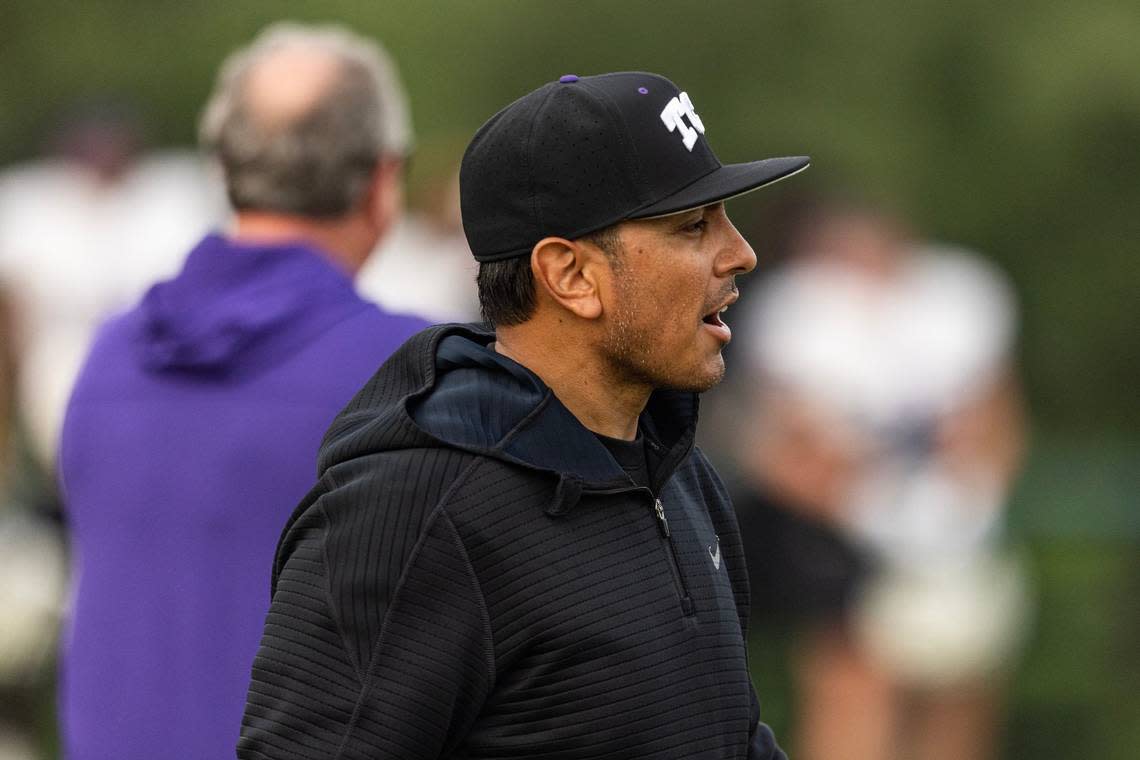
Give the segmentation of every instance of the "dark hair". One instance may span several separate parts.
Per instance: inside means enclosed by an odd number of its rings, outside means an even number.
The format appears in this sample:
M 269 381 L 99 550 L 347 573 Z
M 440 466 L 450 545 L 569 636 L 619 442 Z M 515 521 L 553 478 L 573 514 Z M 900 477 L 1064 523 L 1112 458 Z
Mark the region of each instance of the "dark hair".
M 484 320 L 492 326 L 511 326 L 526 322 L 533 314 L 536 304 L 536 295 L 530 255 L 525 255 L 509 259 L 480 263 L 476 279 L 481 312 Z M 616 224 L 581 237 L 602 250 L 615 268 L 620 266 L 621 238 Z

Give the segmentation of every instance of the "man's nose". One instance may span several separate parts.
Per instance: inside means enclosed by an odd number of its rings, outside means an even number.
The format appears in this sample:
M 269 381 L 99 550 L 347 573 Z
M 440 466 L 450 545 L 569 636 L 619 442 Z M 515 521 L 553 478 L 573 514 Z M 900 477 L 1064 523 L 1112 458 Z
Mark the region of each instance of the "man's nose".
M 739 232 L 729 219 L 725 217 L 727 240 L 718 261 L 718 274 L 722 276 L 744 274 L 752 271 L 757 266 L 757 258 L 750 244 Z

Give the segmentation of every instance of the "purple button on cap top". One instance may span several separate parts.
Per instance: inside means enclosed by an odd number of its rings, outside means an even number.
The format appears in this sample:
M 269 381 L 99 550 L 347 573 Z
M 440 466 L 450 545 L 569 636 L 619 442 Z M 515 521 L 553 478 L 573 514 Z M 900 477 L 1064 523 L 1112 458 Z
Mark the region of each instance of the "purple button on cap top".
M 574 74 L 567 74 L 560 77 L 559 82 L 562 83 L 571 83 L 575 82 L 579 80 L 578 76 Z

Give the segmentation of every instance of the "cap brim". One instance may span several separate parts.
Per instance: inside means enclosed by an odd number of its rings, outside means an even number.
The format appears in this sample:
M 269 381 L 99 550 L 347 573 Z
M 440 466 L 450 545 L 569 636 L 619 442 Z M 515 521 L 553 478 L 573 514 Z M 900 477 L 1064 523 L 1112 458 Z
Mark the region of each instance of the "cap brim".
M 686 211 L 742 195 L 798 173 L 809 166 L 810 158 L 805 156 L 770 158 L 748 163 L 725 165 L 711 172 L 664 199 L 636 211 L 626 218 L 639 219 L 664 216 Z

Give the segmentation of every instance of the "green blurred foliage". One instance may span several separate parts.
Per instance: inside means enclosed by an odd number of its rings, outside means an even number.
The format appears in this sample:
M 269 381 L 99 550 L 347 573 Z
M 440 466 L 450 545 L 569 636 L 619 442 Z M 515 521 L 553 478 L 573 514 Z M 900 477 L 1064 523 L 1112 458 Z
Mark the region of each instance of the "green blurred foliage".
M 1140 6 L 1133 0 L 1099 0 L 1075 5 L 1064 0 L 846 3 L 835 0 L 769 0 L 751 3 L 582 0 L 574 3 L 511 0 L 390 2 L 249 2 L 146 0 L 89 0 L 82 2 L 7 0 L 0 30 L 0 163 L 33 155 L 61 103 L 107 90 L 132 96 L 146 109 L 156 144 L 192 144 L 197 114 L 221 58 L 274 18 L 341 21 L 384 40 L 402 65 L 421 136 L 469 134 L 492 112 L 524 92 L 565 72 L 587 73 L 636 68 L 665 72 L 693 94 L 723 160 L 809 152 L 816 161 L 801 187 L 850 187 L 902 209 L 929 235 L 973 246 L 995 259 L 1012 275 L 1024 303 L 1023 367 L 1036 418 L 1051 429 L 1135 431 L 1140 420 L 1135 390 L 1140 369 L 1133 305 L 1140 286 L 1140 180 Z
M 1006 756 L 1013 758 L 1062 757 L 1125 760 L 1135 757 L 1140 734 L 1140 695 L 1135 687 L 1140 673 L 1140 651 L 1136 648 L 1138 617 L 1134 603 L 1140 579 L 1140 561 L 1134 546 L 1116 542 L 1057 540 L 1038 543 L 1031 555 L 1037 583 L 1036 602 L 1038 620 L 1011 688 L 1012 709 L 1005 734 Z

